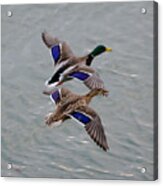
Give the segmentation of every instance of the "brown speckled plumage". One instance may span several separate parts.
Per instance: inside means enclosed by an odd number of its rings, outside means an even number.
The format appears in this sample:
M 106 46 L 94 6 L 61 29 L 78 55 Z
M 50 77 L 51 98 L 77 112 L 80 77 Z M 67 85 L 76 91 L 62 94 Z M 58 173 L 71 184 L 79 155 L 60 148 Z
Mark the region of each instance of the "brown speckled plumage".
M 62 122 L 68 119 L 72 118 L 71 115 L 74 111 L 83 113 L 92 118 L 90 122 L 85 125 L 85 128 L 87 132 L 90 136 L 96 143 L 98 145 L 106 151 L 109 147 L 108 146 L 107 141 L 101 121 L 100 117 L 98 115 L 92 108 L 88 107 L 88 105 L 93 97 L 97 95 L 103 95 L 107 93 L 107 91 L 103 89 L 95 89 L 86 94 L 81 96 L 73 93 L 69 90 L 65 88 L 61 88 L 60 90 L 61 98 L 59 102 L 57 103 L 57 107 L 55 111 L 51 114 L 46 117 L 46 124 L 50 126 L 53 123 L 55 127 L 55 122 L 61 121 Z

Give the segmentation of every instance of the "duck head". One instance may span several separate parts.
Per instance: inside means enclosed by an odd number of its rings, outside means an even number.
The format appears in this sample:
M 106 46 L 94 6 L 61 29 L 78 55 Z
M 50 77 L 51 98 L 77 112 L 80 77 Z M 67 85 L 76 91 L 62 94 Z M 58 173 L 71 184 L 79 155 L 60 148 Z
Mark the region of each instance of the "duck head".
M 111 52 L 112 50 L 112 48 L 105 47 L 104 45 L 99 45 L 89 54 L 93 57 L 95 57 L 105 52 Z

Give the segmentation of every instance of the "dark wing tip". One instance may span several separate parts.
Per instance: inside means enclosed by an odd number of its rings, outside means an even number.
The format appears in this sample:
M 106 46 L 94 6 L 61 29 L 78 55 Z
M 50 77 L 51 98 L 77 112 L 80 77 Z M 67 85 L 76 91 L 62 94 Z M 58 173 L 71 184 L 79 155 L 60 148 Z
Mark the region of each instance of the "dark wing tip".
M 80 106 L 82 107 L 78 107 L 75 111 L 74 109 L 73 112 L 69 113 L 70 117 L 75 119 L 79 121 L 80 123 L 84 124 L 85 129 L 89 135 L 97 145 L 101 147 L 104 151 L 107 151 L 109 149 L 103 126 L 102 126 L 100 117 L 97 114 L 94 110 L 87 106 Z
M 42 35 L 42 39 L 45 44 L 48 48 L 50 48 L 54 45 L 59 43 L 59 42 L 58 38 L 54 37 L 51 35 L 46 31 L 42 32 L 42 33 L 41 37 Z
M 58 89 L 54 89 L 52 90 L 44 90 L 43 89 L 42 94 L 46 95 L 50 95 L 55 91 Z
M 44 90 L 43 90 L 42 94 L 46 95 L 50 95 L 51 93 L 51 92 Z
M 41 34 L 41 35 L 43 38 L 46 33 L 47 35 L 47 31 L 45 29 Z
M 109 147 L 107 141 L 102 125 L 97 127 L 96 124 L 95 124 L 92 122 L 90 123 L 86 125 L 85 124 L 85 128 L 87 132 L 97 145 L 99 146 L 105 151 L 109 150 Z
M 41 37 L 42 35 L 42 39 L 45 45 L 49 48 L 52 46 L 48 43 L 48 42 L 47 38 L 48 34 L 45 30 L 43 33 L 42 31 Z

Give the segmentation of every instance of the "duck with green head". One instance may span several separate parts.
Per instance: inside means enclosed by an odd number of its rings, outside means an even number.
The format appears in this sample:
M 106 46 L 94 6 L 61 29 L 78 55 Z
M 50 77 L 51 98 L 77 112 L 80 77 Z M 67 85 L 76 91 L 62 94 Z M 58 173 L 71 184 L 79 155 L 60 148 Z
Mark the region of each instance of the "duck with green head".
M 87 55 L 86 65 L 90 66 L 92 62 L 93 59 L 97 56 L 105 52 L 111 52 L 112 50 L 112 48 L 105 47 L 104 45 L 98 45 L 92 52 Z
M 45 84 L 48 87 L 55 87 L 68 80 L 70 80 L 76 78 L 82 81 L 83 81 L 87 80 L 90 76 L 91 75 L 87 72 L 89 71 L 93 71 L 93 75 L 95 75 L 95 73 L 99 80 L 100 79 L 96 72 L 90 67 L 87 66 L 90 66 L 94 58 L 105 52 L 110 52 L 113 50 L 110 48 L 108 48 L 103 45 L 99 45 L 92 51 L 88 54 L 82 57 L 79 57 L 75 56 L 68 44 L 64 41 L 62 41 L 57 38 L 52 36 L 46 32 L 42 32 L 42 39 L 44 43 L 50 50 L 51 55 L 55 66 L 54 72 L 50 79 L 47 80 Z M 80 65 L 85 67 L 85 70 L 83 67 L 82 71 L 77 71 L 76 68 L 79 69 Z M 102 88 L 100 87 L 94 87 L 96 85 L 93 85 L 93 89 L 94 88 Z M 69 74 L 70 72 L 70 75 L 65 77 L 65 75 Z M 92 89 L 90 85 L 88 86 L 91 90 Z M 94 79 L 91 81 L 95 81 L 98 79 Z

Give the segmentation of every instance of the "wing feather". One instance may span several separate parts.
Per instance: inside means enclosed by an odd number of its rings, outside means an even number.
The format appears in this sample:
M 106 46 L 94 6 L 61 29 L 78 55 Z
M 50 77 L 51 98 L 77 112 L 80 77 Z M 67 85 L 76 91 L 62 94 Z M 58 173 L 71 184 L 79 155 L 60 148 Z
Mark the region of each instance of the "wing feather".
M 45 32 L 42 33 L 42 39 L 45 45 L 49 48 L 51 48 L 51 47 L 60 43 L 60 40 L 58 38 L 54 37 L 53 37 L 45 31 Z
M 51 99 L 53 103 L 58 104 L 61 100 L 61 93 L 60 89 L 58 89 L 54 91 L 50 94 L 50 99 Z
M 100 118 L 94 110 L 89 107 L 85 106 L 81 106 L 83 107 L 80 107 L 74 111 L 68 114 L 71 118 L 76 120 L 80 122 L 84 121 L 83 124 L 87 132 L 94 141 L 98 145 L 106 151 L 109 149 L 107 142 L 107 141 L 103 127 L 101 123 L 101 119 Z M 84 117 L 88 117 L 88 119 L 83 119 Z M 76 114 L 77 113 L 79 114 Z
M 62 41 L 57 38 L 52 36 L 48 33 L 47 32 L 43 32 L 42 35 L 42 39 L 44 43 L 51 51 L 52 57 L 53 57 L 54 65 L 57 65 L 72 57 L 73 55 L 74 57 L 74 55 L 69 45 L 64 41 Z
M 104 82 L 103 81 L 99 76 L 97 72 L 96 73 L 92 73 L 92 75 L 87 78 L 84 82 L 84 83 L 88 88 L 93 89 L 98 88 L 99 89 L 103 88 L 102 89 L 104 88 Z
M 55 89 L 54 91 L 50 92 L 50 97 L 53 103 L 54 101 L 55 104 L 59 104 L 61 102 L 66 102 L 67 101 L 72 97 L 77 96 L 69 90 L 65 88 L 60 88 L 62 89 Z M 48 94 L 48 92 L 45 93 Z
M 102 79 L 101 79 L 99 75 L 93 68 L 83 65 L 82 66 L 78 66 L 74 68 L 65 74 L 62 76 L 64 76 L 63 79 L 69 77 L 77 79 L 81 81 L 90 89 L 96 89 L 96 88 L 100 89 L 104 89 L 104 83 Z

